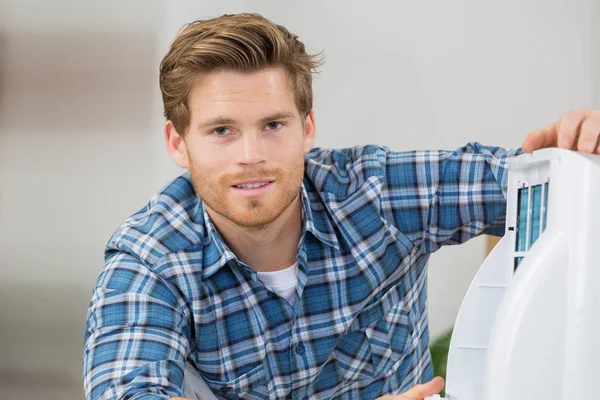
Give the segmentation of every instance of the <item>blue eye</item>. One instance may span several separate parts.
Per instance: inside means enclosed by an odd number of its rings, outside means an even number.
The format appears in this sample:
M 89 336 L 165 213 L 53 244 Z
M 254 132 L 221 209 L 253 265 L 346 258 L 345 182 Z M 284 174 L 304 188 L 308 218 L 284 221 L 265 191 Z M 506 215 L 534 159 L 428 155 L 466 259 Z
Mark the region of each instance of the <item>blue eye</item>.
M 219 136 L 223 136 L 229 134 L 229 132 L 228 128 L 223 127 L 219 127 L 214 130 L 214 133 Z
M 275 130 L 281 127 L 282 124 L 278 122 L 270 122 L 270 123 L 266 125 L 267 130 Z

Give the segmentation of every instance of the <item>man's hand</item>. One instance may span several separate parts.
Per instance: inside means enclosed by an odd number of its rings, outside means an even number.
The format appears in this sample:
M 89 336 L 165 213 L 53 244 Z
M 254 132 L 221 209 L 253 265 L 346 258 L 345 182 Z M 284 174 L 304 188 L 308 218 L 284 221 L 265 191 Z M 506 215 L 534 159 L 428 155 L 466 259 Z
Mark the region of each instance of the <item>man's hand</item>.
M 599 141 L 600 133 L 600 110 L 595 110 L 589 111 L 576 109 L 568 112 L 559 120 L 546 128 L 535 131 L 529 134 L 522 145 L 522 150 L 527 153 L 540 149 L 548 147 L 557 147 L 575 150 L 582 152 L 600 154 L 600 145 Z
M 422 400 L 426 397 L 431 396 L 435 394 L 439 394 L 444 387 L 444 379 L 440 377 L 436 377 L 428 382 L 424 384 L 420 384 L 415 386 L 406 392 L 402 394 L 398 395 L 386 395 L 378 398 L 375 400 Z

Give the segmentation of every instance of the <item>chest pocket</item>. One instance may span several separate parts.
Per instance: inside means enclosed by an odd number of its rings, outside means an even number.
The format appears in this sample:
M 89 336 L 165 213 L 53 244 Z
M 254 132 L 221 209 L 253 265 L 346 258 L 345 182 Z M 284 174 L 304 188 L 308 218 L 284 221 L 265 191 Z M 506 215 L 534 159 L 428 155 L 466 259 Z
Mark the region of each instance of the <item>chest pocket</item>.
M 264 367 L 263 365 L 258 365 L 257 367 L 231 381 L 217 381 L 208 379 L 204 377 L 205 382 L 207 383 L 213 393 L 218 394 L 219 398 L 238 399 L 268 397 L 267 382 Z
M 414 331 L 414 325 L 411 321 L 403 300 L 398 300 L 398 288 L 392 288 L 388 293 L 364 307 L 357 315 L 335 349 L 335 355 L 340 373 L 345 381 L 352 381 L 377 378 L 396 368 L 402 361 L 405 355 L 405 350 L 410 341 Z

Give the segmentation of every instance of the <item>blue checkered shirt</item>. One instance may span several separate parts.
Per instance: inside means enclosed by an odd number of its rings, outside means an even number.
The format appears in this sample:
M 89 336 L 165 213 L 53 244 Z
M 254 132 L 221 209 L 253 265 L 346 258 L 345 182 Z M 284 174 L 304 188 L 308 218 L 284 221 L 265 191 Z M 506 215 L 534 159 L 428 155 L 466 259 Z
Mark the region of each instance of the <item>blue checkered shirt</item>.
M 380 395 L 399 393 L 434 376 L 428 346 L 426 281 L 428 256 L 442 245 L 458 244 L 482 233 L 503 235 L 508 158 L 521 152 L 471 143 L 454 151 L 425 151 L 395 152 L 375 145 L 340 150 L 314 149 L 304 157 L 306 168 L 301 193 L 304 215 L 303 231 L 297 254 L 299 266 L 296 300 L 293 306 L 263 285 L 254 270 L 238 260 L 219 235 L 196 194 L 187 173 L 165 186 L 145 207 L 124 221 L 108 242 L 105 255 L 105 265 L 96 283 L 87 316 L 83 369 L 87 399 L 166 399 L 182 395 L 183 370 L 188 366 L 198 371 L 219 399 L 305 399 L 372 399 Z

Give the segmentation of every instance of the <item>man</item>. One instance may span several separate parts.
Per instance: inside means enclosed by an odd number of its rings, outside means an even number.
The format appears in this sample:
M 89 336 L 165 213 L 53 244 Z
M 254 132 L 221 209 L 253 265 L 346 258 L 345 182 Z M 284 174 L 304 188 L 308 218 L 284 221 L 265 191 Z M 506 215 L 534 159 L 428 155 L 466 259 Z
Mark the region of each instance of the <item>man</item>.
M 303 44 L 284 28 L 252 13 L 194 22 L 180 32 L 160 66 L 160 83 L 166 116 L 165 137 L 168 152 L 176 164 L 190 171 L 164 187 L 149 203 L 120 226 L 107 244 L 105 264 L 95 287 L 86 323 L 84 368 L 87 399 L 182 399 L 189 374 L 199 374 L 218 398 L 269 398 L 420 399 L 441 391 L 444 381 L 433 376 L 428 346 L 425 282 L 428 256 L 443 245 L 461 243 L 481 233 L 503 234 L 507 160 L 521 151 L 471 144 L 453 151 L 394 152 L 376 145 L 339 150 L 312 149 L 316 133 L 312 99 L 312 72 L 318 64 L 317 57 L 307 54 Z M 573 111 L 551 126 L 531 134 L 521 147 L 525 152 L 556 145 L 586 152 L 599 152 L 600 112 Z

